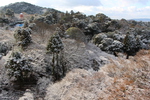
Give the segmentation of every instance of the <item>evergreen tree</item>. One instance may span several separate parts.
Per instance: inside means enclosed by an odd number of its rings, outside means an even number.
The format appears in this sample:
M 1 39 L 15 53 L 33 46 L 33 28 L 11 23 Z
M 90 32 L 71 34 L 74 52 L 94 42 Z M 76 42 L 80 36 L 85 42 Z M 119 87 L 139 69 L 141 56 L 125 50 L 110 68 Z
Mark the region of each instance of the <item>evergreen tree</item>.
M 63 68 L 59 68 L 61 67 L 60 62 L 60 53 L 64 48 L 64 46 L 58 33 L 57 31 L 50 39 L 47 46 L 47 51 L 51 53 L 52 53 L 53 56 L 52 61 L 52 75 L 54 76 L 55 80 L 56 80 L 60 79 L 61 75 L 60 76 L 59 71 Z
M 133 56 L 137 54 L 136 53 L 140 50 L 141 46 L 140 39 L 137 38 L 136 40 L 136 37 L 134 35 L 130 35 L 128 32 L 124 39 L 124 51 L 127 55 L 126 59 L 127 58 L 128 60 L 129 56 Z
M 10 9 L 7 9 L 5 14 L 9 17 L 14 17 L 14 11 Z
M 73 10 L 70 11 L 71 15 L 74 15 L 75 14 Z
M 29 45 L 32 41 L 30 34 L 31 34 L 31 29 L 27 27 L 28 28 L 19 28 L 14 31 L 14 37 L 16 40 L 17 43 L 18 41 L 18 45 L 21 46 L 22 49 L 26 49 L 24 48 Z
M 32 67 L 30 63 L 29 59 L 22 57 L 21 53 L 17 52 L 13 52 L 11 55 L 11 58 L 9 59 L 5 65 L 5 66 L 8 70 L 8 74 L 10 78 L 15 77 L 15 78 L 17 82 L 22 82 L 20 83 L 24 82 L 25 79 L 29 78 L 32 73 Z
M 112 52 L 113 52 L 113 54 L 117 57 L 118 56 L 116 52 L 122 52 L 123 45 L 124 44 L 119 41 L 115 40 L 114 40 L 112 44 L 113 45 L 108 46 L 108 50 Z

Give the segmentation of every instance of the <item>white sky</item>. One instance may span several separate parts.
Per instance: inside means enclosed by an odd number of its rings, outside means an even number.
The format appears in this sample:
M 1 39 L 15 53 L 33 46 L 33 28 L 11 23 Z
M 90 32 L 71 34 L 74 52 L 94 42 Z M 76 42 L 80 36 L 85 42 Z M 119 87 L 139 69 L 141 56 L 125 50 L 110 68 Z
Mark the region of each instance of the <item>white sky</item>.
M 150 18 L 150 0 L 21 0 L 3 0 L 0 4 L 0 6 L 4 6 L 9 4 L 11 3 L 18 2 L 22 2 L 22 1 L 34 4 L 39 6 L 53 8 L 64 12 L 67 11 L 73 10 L 75 11 L 79 11 L 86 14 L 87 15 L 94 15 L 98 13 L 103 13 L 110 17 L 110 18 L 119 19 L 123 18 L 127 19 L 138 18 Z

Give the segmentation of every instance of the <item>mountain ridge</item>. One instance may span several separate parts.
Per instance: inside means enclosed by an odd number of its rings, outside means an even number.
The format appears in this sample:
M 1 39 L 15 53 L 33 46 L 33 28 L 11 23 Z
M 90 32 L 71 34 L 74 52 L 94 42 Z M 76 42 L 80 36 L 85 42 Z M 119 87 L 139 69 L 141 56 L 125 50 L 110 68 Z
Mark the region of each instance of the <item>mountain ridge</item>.
M 145 22 L 150 22 L 150 18 L 133 18 L 135 19 L 130 19 L 132 20 Z
M 13 9 L 11 10 L 15 11 L 13 12 L 18 14 L 24 12 L 30 14 L 42 14 L 47 10 L 52 11 L 56 11 L 61 12 L 52 8 L 41 7 L 30 3 L 24 2 L 15 2 L 17 3 L 12 3 L 8 5 L 1 7 L 2 12 L 3 11 L 6 11 L 8 9 Z

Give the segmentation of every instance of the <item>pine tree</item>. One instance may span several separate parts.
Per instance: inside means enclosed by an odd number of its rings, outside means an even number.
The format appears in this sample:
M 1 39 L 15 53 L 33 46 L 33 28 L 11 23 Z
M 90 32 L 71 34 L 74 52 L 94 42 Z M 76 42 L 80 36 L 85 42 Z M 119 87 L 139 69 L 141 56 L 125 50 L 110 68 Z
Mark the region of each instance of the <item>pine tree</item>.
M 60 62 L 59 57 L 60 59 L 60 53 L 64 48 L 64 46 L 58 33 L 57 31 L 50 39 L 47 46 L 47 51 L 51 53 L 52 53 L 53 56 L 52 61 L 52 75 L 54 76 L 55 80 L 58 80 L 60 77 L 58 70 L 62 69 L 60 67 Z

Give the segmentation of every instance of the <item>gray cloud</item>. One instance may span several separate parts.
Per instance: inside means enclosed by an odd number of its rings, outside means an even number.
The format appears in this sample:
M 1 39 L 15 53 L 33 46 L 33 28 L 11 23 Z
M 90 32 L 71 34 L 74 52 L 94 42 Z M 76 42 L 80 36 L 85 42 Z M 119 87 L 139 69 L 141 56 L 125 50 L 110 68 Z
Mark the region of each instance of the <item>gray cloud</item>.
M 112 18 L 119 18 L 117 19 L 124 18 L 130 19 L 133 18 L 149 18 L 150 14 L 149 15 L 150 8 L 149 3 L 150 5 L 150 0 L 34 0 L 37 2 L 34 4 L 39 5 L 45 7 L 53 8 L 64 12 L 67 11 L 73 10 L 76 11 L 80 11 L 88 15 L 94 15 L 98 13 L 103 13 Z
M 89 6 L 100 6 L 101 4 L 100 0 L 70 0 L 66 3 L 69 3 L 66 5 L 73 6 L 82 6 L 80 5 Z M 67 1 L 68 0 L 66 0 L 66 1 Z
M 37 0 L 37 4 L 40 5 L 47 7 L 69 7 L 82 6 L 82 5 L 87 6 L 100 6 L 101 4 L 100 0 L 53 0 L 45 1 L 47 0 L 41 1 L 42 0 Z
M 144 4 L 144 5 L 148 3 L 150 1 L 148 0 L 122 0 L 125 1 L 128 3 L 133 3 L 131 4 L 136 3 Z

